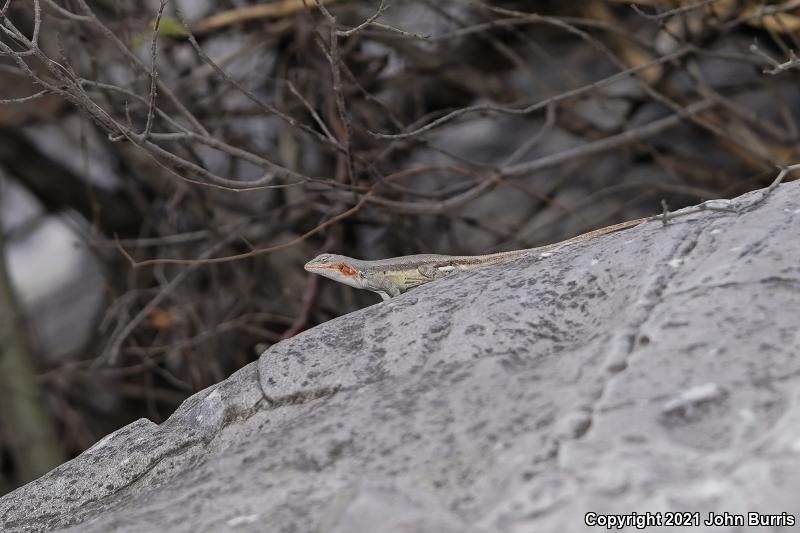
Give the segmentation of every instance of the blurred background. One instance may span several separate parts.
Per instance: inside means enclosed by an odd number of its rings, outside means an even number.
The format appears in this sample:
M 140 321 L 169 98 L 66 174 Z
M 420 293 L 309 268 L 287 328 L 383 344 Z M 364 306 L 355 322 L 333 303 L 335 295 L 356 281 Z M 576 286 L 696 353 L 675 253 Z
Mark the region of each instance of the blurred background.
M 273 344 L 329 319 L 378 302 L 378 296 L 307 275 L 302 263 L 325 250 L 370 259 L 417 253 L 477 254 L 546 244 L 614 223 L 715 198 L 730 198 L 770 183 L 780 167 L 798 162 L 800 1 L 723 0 L 623 1 L 304 0 L 10 0 L 0 12 L 0 495 L 34 478 L 89 447 L 106 434 L 142 416 L 161 423 L 186 397 L 227 377 Z

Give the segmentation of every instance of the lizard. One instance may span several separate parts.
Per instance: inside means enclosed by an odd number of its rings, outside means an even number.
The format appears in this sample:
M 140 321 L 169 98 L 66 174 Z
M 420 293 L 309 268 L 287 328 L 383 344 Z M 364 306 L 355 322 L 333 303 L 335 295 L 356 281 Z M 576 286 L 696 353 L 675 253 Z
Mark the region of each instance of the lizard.
M 588 232 L 556 243 L 525 249 L 471 256 L 456 256 L 436 254 L 422 254 L 375 260 L 361 260 L 338 254 L 323 253 L 305 264 L 304 269 L 309 272 L 321 275 L 354 288 L 370 290 L 380 295 L 384 301 L 397 296 L 411 289 L 460 271 L 468 271 L 490 265 L 507 262 L 529 254 L 548 252 L 567 245 L 587 241 L 591 239 L 633 227 L 653 219 L 655 217 L 646 217 L 620 223 Z

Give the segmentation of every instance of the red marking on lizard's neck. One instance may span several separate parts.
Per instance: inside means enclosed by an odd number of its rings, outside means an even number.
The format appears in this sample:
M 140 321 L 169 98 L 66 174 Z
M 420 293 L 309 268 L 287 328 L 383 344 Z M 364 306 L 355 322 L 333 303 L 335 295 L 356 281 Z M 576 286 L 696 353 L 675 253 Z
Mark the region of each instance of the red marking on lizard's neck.
M 336 268 L 344 275 L 349 277 L 350 276 L 355 276 L 356 274 L 356 269 L 343 263 L 336 263 Z
M 342 263 L 331 263 L 324 267 L 337 270 L 343 275 L 349 277 L 356 276 L 357 272 L 355 269 L 346 264 Z

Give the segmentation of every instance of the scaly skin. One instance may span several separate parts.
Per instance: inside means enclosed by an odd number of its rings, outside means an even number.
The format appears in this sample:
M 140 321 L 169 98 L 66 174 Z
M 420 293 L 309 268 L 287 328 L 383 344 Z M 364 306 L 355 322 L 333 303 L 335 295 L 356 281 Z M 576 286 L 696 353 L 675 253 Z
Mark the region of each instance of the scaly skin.
M 431 254 L 410 255 L 387 259 L 366 261 L 336 254 L 322 254 L 305 264 L 304 270 L 321 275 L 355 288 L 370 290 L 377 293 L 385 300 L 424 284 L 446 276 L 454 272 L 471 270 L 489 265 L 507 262 L 528 254 L 546 252 L 566 245 L 590 240 L 597 237 L 630 228 L 650 220 L 650 218 L 642 218 L 621 223 L 596 230 L 556 243 L 534 248 L 474 256 L 455 256 Z

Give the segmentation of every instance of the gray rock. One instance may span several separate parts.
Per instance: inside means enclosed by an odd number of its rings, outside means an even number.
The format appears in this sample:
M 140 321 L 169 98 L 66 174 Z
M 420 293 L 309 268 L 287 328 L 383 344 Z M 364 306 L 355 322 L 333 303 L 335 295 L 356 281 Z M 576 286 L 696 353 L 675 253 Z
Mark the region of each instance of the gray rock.
M 584 531 L 584 514 L 680 511 L 745 514 L 749 511 L 800 516 L 800 330 L 800 184 L 785 184 L 758 206 L 759 191 L 736 199 L 737 213 L 700 212 L 675 219 L 664 227 L 659 221 L 554 252 L 447 278 L 388 301 L 331 321 L 271 348 L 254 364 L 186 401 L 168 421 L 158 426 L 142 420 L 117 431 L 74 460 L 0 499 L 1 531 L 169 532 L 559 532 Z M 692 531 L 739 531 L 734 527 L 699 528 Z

